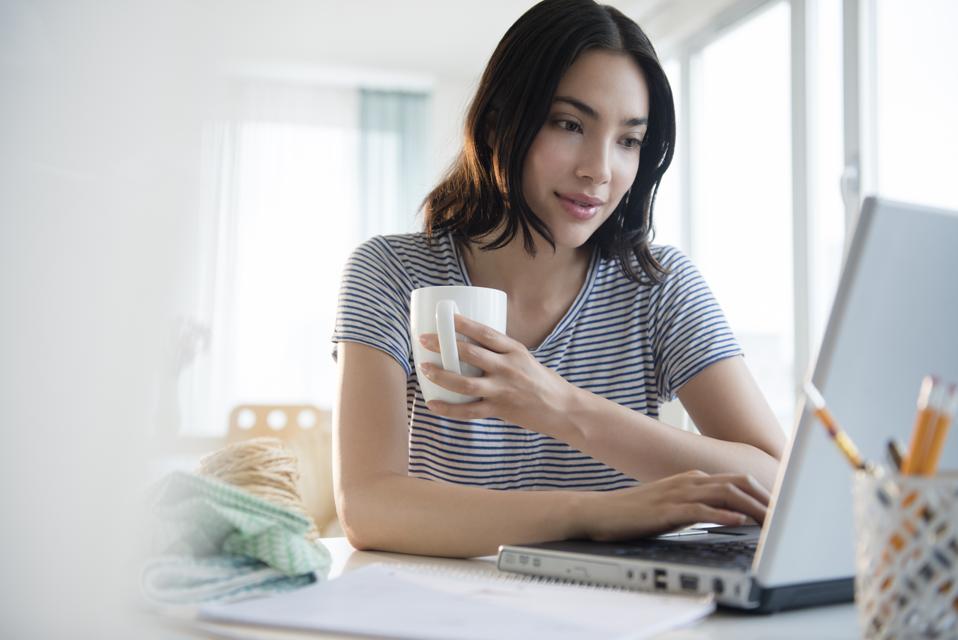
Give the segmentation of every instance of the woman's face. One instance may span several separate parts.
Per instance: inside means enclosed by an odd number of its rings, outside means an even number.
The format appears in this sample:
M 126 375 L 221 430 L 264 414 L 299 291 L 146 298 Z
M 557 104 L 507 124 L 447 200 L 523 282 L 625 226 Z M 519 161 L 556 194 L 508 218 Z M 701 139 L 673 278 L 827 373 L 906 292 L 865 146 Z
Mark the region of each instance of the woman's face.
M 522 186 L 525 199 L 531 208 L 550 230 L 558 247 L 575 248 L 582 246 L 611 214 L 632 184 L 640 163 L 640 144 L 646 134 L 649 108 L 649 96 L 643 72 L 631 56 L 625 53 L 594 50 L 583 53 L 561 79 L 545 123 L 536 136 L 524 161 Z

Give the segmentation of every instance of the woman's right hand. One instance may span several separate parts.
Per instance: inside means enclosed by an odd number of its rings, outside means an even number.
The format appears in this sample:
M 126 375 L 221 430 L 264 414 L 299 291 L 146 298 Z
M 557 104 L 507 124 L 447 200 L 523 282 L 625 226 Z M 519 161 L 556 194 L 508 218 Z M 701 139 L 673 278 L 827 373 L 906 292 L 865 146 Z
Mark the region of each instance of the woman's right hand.
M 690 471 L 622 490 L 591 494 L 582 513 L 585 538 L 599 541 L 609 541 L 631 539 L 659 534 L 699 522 L 707 522 L 730 526 L 747 524 L 749 518 L 761 524 L 764 520 L 769 500 L 769 492 L 751 476 L 735 474 L 707 474 L 701 471 Z

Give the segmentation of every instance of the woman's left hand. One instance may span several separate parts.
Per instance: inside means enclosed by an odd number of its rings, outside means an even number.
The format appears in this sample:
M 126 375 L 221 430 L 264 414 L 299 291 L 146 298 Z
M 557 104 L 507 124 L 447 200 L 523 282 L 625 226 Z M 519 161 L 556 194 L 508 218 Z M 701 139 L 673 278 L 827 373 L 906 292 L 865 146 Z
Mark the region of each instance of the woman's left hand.
M 487 326 L 456 313 L 455 318 L 455 332 L 474 340 L 476 344 L 457 341 L 459 359 L 484 371 L 483 377 L 469 377 L 450 372 L 437 365 L 425 362 L 420 368 L 420 373 L 436 384 L 451 391 L 470 396 L 479 397 L 479 401 L 463 404 L 455 404 L 434 400 L 427 403 L 428 407 L 437 414 L 456 419 L 467 420 L 494 417 L 548 435 L 555 435 L 559 422 L 567 412 L 569 403 L 574 396 L 576 388 L 556 373 L 538 362 L 523 344 Z M 439 352 L 438 335 L 424 333 L 420 338 L 421 344 L 430 351 Z

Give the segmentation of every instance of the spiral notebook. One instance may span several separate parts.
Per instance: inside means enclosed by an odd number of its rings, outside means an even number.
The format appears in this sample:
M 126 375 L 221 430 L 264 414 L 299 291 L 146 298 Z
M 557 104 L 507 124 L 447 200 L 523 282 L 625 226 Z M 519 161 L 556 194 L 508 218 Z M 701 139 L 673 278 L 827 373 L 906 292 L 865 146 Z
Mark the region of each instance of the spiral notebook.
M 579 640 L 589 638 L 645 638 L 695 621 L 714 611 L 714 602 L 710 596 L 693 597 L 662 595 L 516 575 L 466 570 L 441 566 L 374 564 L 348 572 L 341 577 L 277 596 L 222 605 L 202 606 L 199 619 L 206 621 L 403 639 L 526 640 L 532 637 L 547 637 L 551 640 Z

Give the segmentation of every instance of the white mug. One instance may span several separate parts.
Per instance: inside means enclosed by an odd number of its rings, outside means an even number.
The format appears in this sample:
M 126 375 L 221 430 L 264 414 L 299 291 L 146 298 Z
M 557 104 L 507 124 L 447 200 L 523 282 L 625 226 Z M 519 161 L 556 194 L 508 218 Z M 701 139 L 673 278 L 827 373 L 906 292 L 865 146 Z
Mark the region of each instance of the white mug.
M 475 377 L 483 376 L 483 372 L 475 366 L 460 361 L 456 341 L 475 342 L 454 331 L 454 313 L 458 313 L 502 333 L 506 332 L 507 296 L 504 291 L 489 288 L 466 286 L 436 286 L 413 290 L 411 295 L 410 320 L 413 354 L 417 370 L 424 363 L 429 362 L 455 373 Z M 419 375 L 419 381 L 425 401 L 436 400 L 459 404 L 477 401 L 478 398 L 464 395 L 446 389 Z M 426 333 L 437 333 L 439 338 L 440 353 L 427 350 L 419 341 L 419 336 Z

